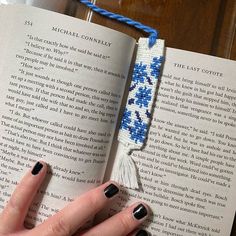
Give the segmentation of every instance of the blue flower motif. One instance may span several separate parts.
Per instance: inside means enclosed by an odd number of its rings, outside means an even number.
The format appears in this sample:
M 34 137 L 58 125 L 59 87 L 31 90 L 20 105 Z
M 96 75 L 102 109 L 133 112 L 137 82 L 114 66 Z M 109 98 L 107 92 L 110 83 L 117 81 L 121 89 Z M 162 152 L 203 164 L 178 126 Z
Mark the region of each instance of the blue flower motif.
M 120 129 L 122 129 L 129 130 L 129 126 L 131 122 L 131 111 L 129 111 L 126 107 L 122 118 Z
M 134 143 L 143 143 L 146 137 L 147 129 L 148 127 L 146 123 L 145 123 L 141 120 L 135 120 L 134 125 L 130 130 L 131 137 L 130 138 L 134 141 L 136 142 Z
M 138 104 L 141 109 L 144 105 L 144 107 L 148 107 L 148 105 L 151 100 L 151 88 L 146 88 L 146 86 L 144 87 L 140 87 L 136 93 L 135 96 L 135 98 L 137 98 L 136 102 L 135 102 L 137 106 Z
M 150 66 L 151 70 L 151 74 L 154 78 L 158 79 L 160 72 L 161 65 L 163 61 L 163 57 L 154 57 Z
M 147 76 L 147 65 L 146 65 L 141 62 L 140 63 L 136 63 L 134 67 L 133 76 L 132 81 L 136 83 L 144 83 L 145 80 Z

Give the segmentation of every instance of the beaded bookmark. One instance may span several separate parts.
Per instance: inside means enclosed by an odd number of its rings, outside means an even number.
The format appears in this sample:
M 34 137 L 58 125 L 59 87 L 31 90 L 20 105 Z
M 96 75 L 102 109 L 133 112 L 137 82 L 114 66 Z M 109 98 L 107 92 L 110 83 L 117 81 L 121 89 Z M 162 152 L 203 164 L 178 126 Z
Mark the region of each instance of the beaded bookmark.
M 158 34 L 156 30 L 150 27 L 146 26 L 127 17 L 109 12 L 96 6 L 87 0 L 80 0 L 80 2 L 84 4 L 96 12 L 102 15 L 110 18 L 133 26 L 150 34 L 149 38 L 139 38 L 138 45 L 137 54 L 127 100 L 126 106 L 123 115 L 118 136 L 119 145 L 122 145 L 122 154 L 118 156 L 114 168 L 112 179 L 126 187 L 135 189 L 139 188 L 136 166 L 131 156 L 132 150 L 140 150 L 145 144 L 148 134 L 155 95 L 156 95 L 157 84 L 163 59 L 164 49 L 164 40 L 156 39 L 158 38 Z

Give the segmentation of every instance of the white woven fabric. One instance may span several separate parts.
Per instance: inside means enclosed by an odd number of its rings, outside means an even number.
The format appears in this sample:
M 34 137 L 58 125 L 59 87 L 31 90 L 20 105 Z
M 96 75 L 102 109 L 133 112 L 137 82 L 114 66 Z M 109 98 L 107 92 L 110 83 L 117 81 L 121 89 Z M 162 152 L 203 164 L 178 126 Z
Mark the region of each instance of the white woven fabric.
M 138 42 L 138 50 L 131 83 L 129 90 L 129 93 L 119 132 L 118 139 L 120 144 L 124 146 L 124 153 L 122 157 L 118 157 L 117 165 L 113 177 L 114 180 L 127 187 L 132 188 L 138 188 L 138 183 L 135 166 L 130 156 L 131 151 L 141 149 L 144 144 L 147 137 L 151 119 L 153 104 L 155 98 L 158 80 L 163 59 L 164 49 L 164 40 L 157 40 L 156 44 L 151 48 L 148 47 L 148 38 L 140 38 Z M 129 160 L 125 160 L 122 158 L 129 158 Z

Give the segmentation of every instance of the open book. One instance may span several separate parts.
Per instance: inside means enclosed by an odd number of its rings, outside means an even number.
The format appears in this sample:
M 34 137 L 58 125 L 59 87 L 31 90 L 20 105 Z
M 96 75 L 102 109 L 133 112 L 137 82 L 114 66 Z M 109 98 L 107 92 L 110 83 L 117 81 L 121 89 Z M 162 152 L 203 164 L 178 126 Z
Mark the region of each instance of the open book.
M 119 128 L 119 112 L 123 110 L 122 101 L 135 48 L 136 41 L 128 36 L 110 29 L 59 14 L 26 6 L 0 6 L 0 13 L 0 179 L 0 207 L 3 208 L 13 189 L 26 170 L 38 160 L 42 159 L 49 163 L 48 179 L 40 191 L 28 214 L 27 225 L 38 224 L 59 210 L 76 196 L 100 184 L 111 176 L 116 158 L 122 151 L 116 141 L 116 132 Z M 175 49 L 167 48 L 164 66 L 147 143 L 142 151 L 133 151 L 132 156 L 139 172 L 140 190 L 131 190 L 123 189 L 121 197 L 98 217 L 103 218 L 113 214 L 129 203 L 139 199 L 147 202 L 153 210 L 153 217 L 145 225 L 150 233 L 154 236 L 180 235 L 229 236 L 233 222 L 236 206 L 236 82 L 236 62 Z

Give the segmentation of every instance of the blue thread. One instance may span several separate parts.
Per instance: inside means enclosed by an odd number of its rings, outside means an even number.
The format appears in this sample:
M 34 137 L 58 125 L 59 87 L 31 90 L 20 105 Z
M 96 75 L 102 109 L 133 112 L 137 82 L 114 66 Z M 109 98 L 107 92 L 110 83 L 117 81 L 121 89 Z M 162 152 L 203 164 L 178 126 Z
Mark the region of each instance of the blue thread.
M 134 101 L 136 101 L 132 98 L 128 100 L 128 104 L 130 105 L 134 104 Z
M 95 5 L 88 0 L 80 0 L 80 2 L 84 4 L 91 9 L 96 12 L 102 15 L 119 21 L 133 26 L 148 33 L 149 33 L 149 47 L 151 47 L 155 44 L 158 37 L 158 31 L 155 30 L 155 29 L 148 26 L 146 26 L 139 22 L 135 21 L 131 19 L 118 14 L 116 14 L 100 8 Z
M 152 81 L 150 77 L 147 77 L 147 82 L 148 80 L 149 85 L 153 85 Z
M 136 84 L 137 83 L 133 84 L 133 81 L 130 87 L 129 86 L 129 91 L 131 91 L 135 89 L 136 88 Z
M 140 116 L 140 113 L 137 111 L 135 111 L 136 116 L 138 120 L 138 121 L 142 122 L 142 120 Z
M 146 65 L 141 62 L 140 63 L 136 63 L 134 67 L 133 76 L 132 82 L 139 83 L 144 83 L 144 81 L 147 76 L 147 65 Z
M 151 71 L 151 75 L 155 77 L 154 78 L 158 79 L 160 73 L 161 65 L 163 61 L 164 57 L 163 59 L 163 56 L 159 57 L 154 57 L 151 63 L 150 67 Z
M 147 117 L 147 118 L 151 118 L 151 114 L 147 109 L 145 113 Z
M 129 125 L 131 122 L 131 111 L 129 111 L 126 107 L 125 109 L 122 120 L 120 128 L 123 129 L 127 130 L 128 129 L 129 131 Z
M 149 102 L 150 102 L 152 97 L 151 96 L 151 88 L 146 88 L 146 86 L 144 87 L 139 87 L 139 88 L 136 94 L 135 93 L 135 98 L 137 98 L 136 103 L 141 109 L 144 105 L 144 107 L 148 107 Z
M 134 143 L 143 143 L 146 137 L 146 134 L 148 126 L 146 123 L 142 122 L 142 119 L 141 121 L 135 120 L 134 125 L 135 126 L 131 128 L 131 136 L 130 138 L 134 141 L 136 142 Z

